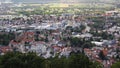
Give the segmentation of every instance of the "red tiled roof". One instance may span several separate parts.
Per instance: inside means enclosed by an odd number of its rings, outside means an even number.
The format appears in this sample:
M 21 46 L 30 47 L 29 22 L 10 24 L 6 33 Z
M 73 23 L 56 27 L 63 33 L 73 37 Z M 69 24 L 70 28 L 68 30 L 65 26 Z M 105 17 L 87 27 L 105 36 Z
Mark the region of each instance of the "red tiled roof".
M 103 54 L 106 56 L 108 54 L 108 50 L 103 50 Z
M 20 43 L 21 42 L 16 42 L 13 40 L 11 40 L 10 44 L 16 45 Z
M 34 35 L 34 32 L 25 32 L 25 35 L 31 34 L 29 35 Z
M 5 53 L 9 51 L 10 49 L 10 47 L 8 46 L 2 46 L 1 45 L 0 50 Z

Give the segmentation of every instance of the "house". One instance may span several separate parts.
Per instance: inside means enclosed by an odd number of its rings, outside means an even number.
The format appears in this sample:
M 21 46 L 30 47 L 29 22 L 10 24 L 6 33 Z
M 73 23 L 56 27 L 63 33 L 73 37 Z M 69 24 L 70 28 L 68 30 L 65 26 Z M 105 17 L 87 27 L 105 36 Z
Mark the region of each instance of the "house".
M 4 54 L 11 51 L 13 50 L 8 46 L 0 46 L 0 54 Z
M 62 41 L 60 41 L 56 44 L 61 47 L 61 46 L 65 46 L 66 44 L 66 42 Z
M 84 33 L 86 34 L 82 34 L 72 35 L 73 37 L 84 38 L 91 38 L 93 35 L 89 33 Z
M 38 41 L 40 42 L 34 42 L 34 45 L 33 43 L 29 49 L 29 51 L 39 53 L 37 54 L 42 54 L 46 52 L 47 48 L 48 47 L 46 47 L 44 42 Z
M 90 42 L 98 46 L 102 46 L 103 44 L 103 42 L 92 41 Z

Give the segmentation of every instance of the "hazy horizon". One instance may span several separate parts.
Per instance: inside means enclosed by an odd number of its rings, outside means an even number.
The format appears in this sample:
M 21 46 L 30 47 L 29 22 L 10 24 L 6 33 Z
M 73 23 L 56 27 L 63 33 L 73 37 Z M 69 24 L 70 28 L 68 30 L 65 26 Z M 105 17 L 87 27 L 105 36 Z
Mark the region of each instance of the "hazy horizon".
M 0 2 L 5 2 L 6 1 L 10 2 L 11 1 L 15 3 L 21 3 L 19 2 L 24 3 L 36 3 L 49 2 L 106 2 L 111 3 L 120 1 L 120 0 L 0 0 Z

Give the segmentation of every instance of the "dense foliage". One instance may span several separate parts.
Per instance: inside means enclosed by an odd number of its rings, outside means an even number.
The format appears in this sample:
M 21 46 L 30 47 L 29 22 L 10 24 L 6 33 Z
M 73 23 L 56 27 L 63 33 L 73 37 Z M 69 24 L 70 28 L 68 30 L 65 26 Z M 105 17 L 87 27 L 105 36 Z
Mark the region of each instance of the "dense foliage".
M 15 34 L 13 33 L 1 33 L 0 36 L 0 45 L 8 45 L 11 40 L 15 39 Z
M 60 57 L 55 56 L 57 57 L 45 59 L 41 57 L 40 57 L 33 53 L 29 53 L 25 54 L 16 52 L 17 53 L 8 53 L 2 56 L 0 56 L 0 68 L 94 68 L 99 67 L 97 68 L 102 68 L 99 63 L 95 62 L 91 62 L 85 55 L 79 53 L 75 54 L 77 53 L 71 53 L 71 56 L 67 57 L 69 58 L 64 57 L 58 58 Z
M 118 62 L 114 64 L 110 67 L 113 68 L 120 68 L 120 62 Z
M 94 44 L 92 44 L 90 40 L 92 39 L 79 38 L 75 37 L 76 38 L 69 38 L 71 46 L 74 47 L 82 47 L 83 49 L 86 48 L 91 48 L 96 45 Z

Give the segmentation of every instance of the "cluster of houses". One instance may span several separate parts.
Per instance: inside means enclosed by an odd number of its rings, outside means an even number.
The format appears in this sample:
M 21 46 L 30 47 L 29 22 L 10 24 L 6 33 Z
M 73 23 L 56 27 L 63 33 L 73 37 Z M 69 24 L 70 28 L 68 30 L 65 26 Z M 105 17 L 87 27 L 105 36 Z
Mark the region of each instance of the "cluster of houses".
M 82 49 L 80 48 L 71 47 L 70 45 L 70 41 L 65 41 L 62 39 L 68 37 L 87 38 L 86 40 L 89 40 L 90 38 L 94 38 L 94 36 L 91 32 L 90 34 L 91 28 L 91 27 L 87 25 L 91 23 L 88 21 L 82 20 L 83 17 L 78 15 L 72 15 L 66 14 L 64 15 L 59 16 L 51 15 L 43 15 L 45 16 L 39 15 L 29 17 L 21 18 L 8 19 L 0 20 L 0 30 L 6 32 L 14 32 L 16 36 L 15 35 L 15 39 L 11 40 L 8 46 L 0 46 L 0 54 L 3 55 L 7 52 L 12 51 L 18 51 L 23 53 L 34 52 L 39 56 L 41 56 L 45 58 L 54 57 L 57 55 L 55 54 L 59 54 L 59 57 L 64 56 L 68 57 L 72 51 L 82 51 Z M 97 61 L 104 65 L 105 68 L 110 68 L 111 65 L 117 61 L 117 56 L 119 61 L 120 55 L 120 46 L 118 46 L 118 44 L 120 41 L 118 39 L 120 36 L 120 27 L 118 26 L 114 26 L 108 29 L 100 31 L 102 32 L 106 31 L 109 35 L 110 34 L 114 33 L 114 36 L 115 38 L 111 40 L 101 39 L 101 41 L 97 41 L 95 40 L 90 42 L 93 44 L 95 44 L 95 46 L 91 48 L 84 48 L 84 52 L 86 56 L 88 56 L 90 60 Z M 79 26 L 78 30 L 82 24 L 86 28 L 84 29 L 80 32 L 74 32 L 71 30 Z M 104 59 L 101 59 L 101 52 L 104 57 Z M 70 27 L 69 28 L 69 29 L 66 28 Z M 92 24 L 94 24 L 93 22 Z
M 112 64 L 116 62 L 117 60 L 118 58 L 119 60 L 120 52 L 120 46 L 116 45 L 118 44 L 118 42 L 114 40 L 108 41 L 105 40 L 101 42 L 93 41 L 91 42 L 97 45 L 96 46 L 90 49 L 89 48 L 85 48 L 84 50 L 85 54 L 89 57 L 89 59 L 100 62 L 100 63 L 104 65 L 105 68 L 110 68 Z M 101 51 L 104 57 L 104 59 L 101 59 L 100 52 L 101 54 Z

